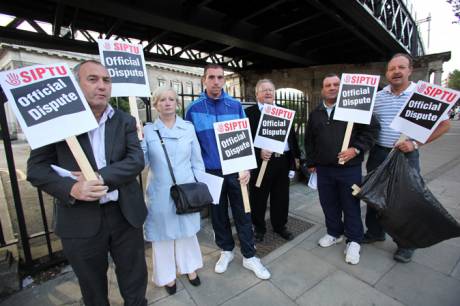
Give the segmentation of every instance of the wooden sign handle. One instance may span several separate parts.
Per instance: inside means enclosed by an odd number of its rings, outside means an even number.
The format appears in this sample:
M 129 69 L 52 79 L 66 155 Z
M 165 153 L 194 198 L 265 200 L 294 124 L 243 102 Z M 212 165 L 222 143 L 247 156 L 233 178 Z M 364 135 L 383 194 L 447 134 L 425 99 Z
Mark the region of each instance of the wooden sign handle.
M 135 96 L 129 96 L 129 101 L 130 113 L 135 119 L 136 120 L 137 132 L 139 140 L 143 140 L 142 125 L 140 121 L 138 110 L 136 98 Z
M 71 136 L 65 139 L 73 155 L 77 162 L 77 163 L 81 170 L 84 177 L 87 181 L 92 180 L 96 180 L 98 179 L 88 160 L 79 143 L 76 137 L 77 136 Z
M 245 213 L 250 213 L 251 211 L 249 198 L 248 193 L 247 185 L 241 184 L 240 185 L 242 193 L 244 209 Z M 239 175 L 240 178 L 243 174 L 243 172 L 240 172 Z
M 352 131 L 354 122 L 348 122 L 347 125 L 345 135 L 343 141 L 341 152 L 347 149 L 348 149 L 350 141 Z M 339 159 L 339 164 L 343 165 L 344 163 L 345 165 L 345 161 L 341 159 Z
M 266 169 L 268 162 L 267 160 L 263 160 L 256 182 L 255 186 L 259 188 L 260 188 Z

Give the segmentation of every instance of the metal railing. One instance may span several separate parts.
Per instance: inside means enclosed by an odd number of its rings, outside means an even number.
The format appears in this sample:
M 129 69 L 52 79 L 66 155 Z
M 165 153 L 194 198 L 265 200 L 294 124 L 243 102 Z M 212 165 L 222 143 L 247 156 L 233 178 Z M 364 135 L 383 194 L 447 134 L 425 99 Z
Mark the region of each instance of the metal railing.
M 57 239 L 53 232 L 48 218 L 50 206 L 46 205 L 50 198 L 45 199 L 41 190 L 36 189 L 36 198 L 27 193 L 27 196 L 22 196 L 16 171 L 15 158 L 5 111 L 6 98 L 0 88 L 0 121 L 1 133 L 8 169 L 12 198 L 14 205 L 15 215 L 13 228 L 17 230 L 16 239 L 6 241 L 4 234 L 4 228 L 5 224 L 0 223 L 0 248 L 8 247 L 14 245 L 18 246 L 20 261 L 20 268 L 23 275 L 32 274 L 48 267 L 65 261 L 60 245 L 55 243 Z M 303 144 L 306 122 L 308 111 L 308 105 L 307 101 L 303 95 L 290 93 L 278 93 L 275 100 L 279 105 L 296 111 L 296 119 L 293 127 L 298 134 L 299 144 Z M 180 115 L 184 116 L 186 107 L 189 103 L 197 98 L 200 93 L 195 93 L 192 88 L 190 93 L 185 93 L 182 87 L 178 94 L 180 105 Z M 146 117 L 147 121 L 152 121 L 150 100 L 142 98 L 145 105 Z M 26 218 L 24 208 L 35 210 L 34 219 Z M 245 108 L 256 103 L 253 101 L 246 101 L 244 97 L 235 97 L 241 101 Z M 27 203 L 22 202 L 27 197 Z M 142 180 L 140 175 L 141 185 Z M 32 228 L 36 230 L 29 230 Z

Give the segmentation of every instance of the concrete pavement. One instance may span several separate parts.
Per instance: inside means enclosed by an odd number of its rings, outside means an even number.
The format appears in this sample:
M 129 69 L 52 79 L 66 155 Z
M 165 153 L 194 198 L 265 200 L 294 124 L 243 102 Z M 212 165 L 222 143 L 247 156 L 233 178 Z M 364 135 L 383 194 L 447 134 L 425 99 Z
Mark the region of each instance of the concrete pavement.
M 370 245 L 363 245 L 359 265 L 354 266 L 344 263 L 344 243 L 325 249 L 317 247 L 317 240 L 325 233 L 324 218 L 316 192 L 308 189 L 304 184 L 299 183 L 291 186 L 291 216 L 315 223 L 315 226 L 266 256 L 262 260 L 272 272 L 272 279 L 263 282 L 241 266 L 242 258 L 239 253 L 223 275 L 214 274 L 213 267 L 220 253 L 212 241 L 212 228 L 205 220 L 199 238 L 204 258 L 204 268 L 198 272 L 202 281 L 201 287 L 192 287 L 184 277 L 179 277 L 178 292 L 170 297 L 163 288 L 156 288 L 149 282 L 147 297 L 150 305 L 342 305 L 460 305 L 460 238 L 448 240 L 429 248 L 417 250 L 411 263 L 405 264 L 397 263 L 391 258 L 396 247 L 391 239 Z M 434 143 L 421 147 L 422 172 L 431 190 L 456 219 L 460 221 L 460 121 L 455 121 L 449 133 Z M 79 289 L 74 274 L 70 272 L 35 287 L 22 290 L 4 301 L 1 305 L 17 306 L 66 305 L 82 305 Z M 110 284 L 111 305 L 122 305 L 112 266 L 109 272 Z M 146 252 L 149 267 L 151 267 L 151 254 L 148 248 Z

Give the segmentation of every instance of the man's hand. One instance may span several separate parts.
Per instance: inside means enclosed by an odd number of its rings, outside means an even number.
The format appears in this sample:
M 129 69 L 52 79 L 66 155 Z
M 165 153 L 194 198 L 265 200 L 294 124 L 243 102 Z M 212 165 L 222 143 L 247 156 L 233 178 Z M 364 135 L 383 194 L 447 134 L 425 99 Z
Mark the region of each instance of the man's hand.
M 299 170 L 300 168 L 300 160 L 297 158 L 294 159 L 295 163 L 295 170 Z
M 87 181 L 84 178 L 81 172 L 72 172 L 73 175 L 77 177 L 77 181 L 72 187 L 70 194 L 75 199 L 83 201 L 94 201 L 98 200 L 102 197 L 107 194 L 108 188 L 104 183 L 102 179 Z M 95 174 L 100 177 L 97 173 Z
M 262 160 L 266 161 L 270 160 L 272 153 L 271 151 L 263 149 L 261 149 L 261 151 L 260 155 L 262 159 Z
M 406 141 L 402 141 L 395 144 L 395 148 L 405 153 L 411 152 L 415 150 L 416 149 L 413 143 L 413 141 L 409 140 L 404 140 Z
M 316 167 L 308 167 L 307 170 L 309 173 L 315 173 L 316 171 Z
M 345 163 L 357 156 L 357 154 L 355 150 L 355 148 L 351 147 L 339 153 L 338 156 L 339 161 L 343 161 Z
M 247 185 L 250 179 L 250 172 L 247 170 L 243 170 L 245 171 L 241 171 L 239 176 L 239 180 L 241 185 Z

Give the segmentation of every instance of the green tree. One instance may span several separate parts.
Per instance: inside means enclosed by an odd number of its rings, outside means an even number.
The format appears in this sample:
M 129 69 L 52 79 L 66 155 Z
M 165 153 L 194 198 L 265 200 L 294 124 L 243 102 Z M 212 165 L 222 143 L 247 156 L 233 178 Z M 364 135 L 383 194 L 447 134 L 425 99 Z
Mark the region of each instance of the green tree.
M 460 90 L 460 70 L 455 69 L 453 72 L 449 73 L 448 80 L 448 87 L 452 89 Z

